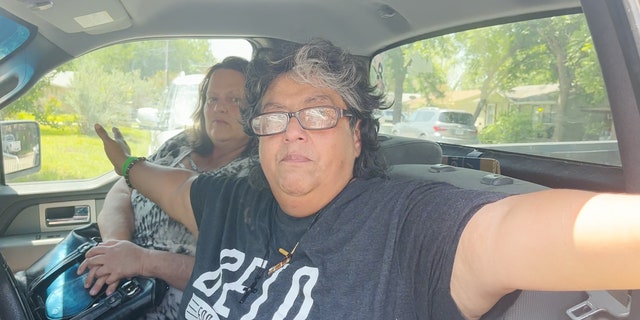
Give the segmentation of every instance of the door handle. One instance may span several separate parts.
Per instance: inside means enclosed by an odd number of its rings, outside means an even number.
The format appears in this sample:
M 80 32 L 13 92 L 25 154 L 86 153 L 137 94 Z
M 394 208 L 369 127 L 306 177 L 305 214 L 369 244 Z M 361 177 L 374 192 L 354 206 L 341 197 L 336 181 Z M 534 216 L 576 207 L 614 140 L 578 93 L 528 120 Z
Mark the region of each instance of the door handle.
M 73 206 L 57 207 L 45 208 L 45 221 L 47 226 L 58 226 L 78 224 L 84 224 L 90 222 L 90 207 L 87 205 L 77 205 Z
M 65 231 L 77 226 L 88 224 L 96 220 L 96 204 L 94 199 L 89 200 L 69 201 L 62 202 L 44 203 L 39 205 L 39 216 L 41 232 Z

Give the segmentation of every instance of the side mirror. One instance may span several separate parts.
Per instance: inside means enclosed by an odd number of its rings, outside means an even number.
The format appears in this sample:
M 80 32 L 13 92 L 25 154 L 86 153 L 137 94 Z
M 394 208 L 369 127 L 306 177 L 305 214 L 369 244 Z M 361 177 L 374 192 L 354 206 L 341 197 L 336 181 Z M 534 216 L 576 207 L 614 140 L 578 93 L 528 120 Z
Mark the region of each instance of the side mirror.
M 0 146 L 2 147 L 3 161 L 3 172 L 5 175 L 5 179 L 15 178 L 39 171 L 41 167 L 40 136 L 40 132 L 38 123 L 34 121 L 24 121 L 19 120 L 15 121 L 0 121 L 0 133 L 1 139 Z

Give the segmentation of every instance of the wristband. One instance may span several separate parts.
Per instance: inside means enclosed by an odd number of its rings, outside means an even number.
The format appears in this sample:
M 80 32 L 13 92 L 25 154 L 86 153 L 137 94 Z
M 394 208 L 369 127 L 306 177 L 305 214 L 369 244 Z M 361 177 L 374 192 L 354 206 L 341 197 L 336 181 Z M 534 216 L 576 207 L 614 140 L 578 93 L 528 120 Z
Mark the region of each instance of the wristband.
M 127 185 L 129 188 L 133 188 L 133 187 L 129 179 L 129 173 L 132 167 L 137 163 L 141 161 L 145 161 L 147 159 L 144 157 L 128 157 L 125 161 L 123 165 L 123 176 Z
M 122 166 L 121 175 L 124 176 L 126 175 L 126 171 L 128 167 L 131 163 L 137 159 L 137 157 L 129 156 L 124 162 Z

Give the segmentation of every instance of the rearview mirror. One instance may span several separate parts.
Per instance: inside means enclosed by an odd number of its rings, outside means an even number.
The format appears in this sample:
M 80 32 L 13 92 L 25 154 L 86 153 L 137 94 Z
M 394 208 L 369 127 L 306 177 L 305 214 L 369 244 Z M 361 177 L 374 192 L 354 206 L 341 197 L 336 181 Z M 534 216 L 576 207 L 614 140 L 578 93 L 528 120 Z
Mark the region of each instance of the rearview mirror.
M 13 178 L 40 171 L 41 162 L 40 141 L 40 132 L 38 123 L 34 121 L 27 121 L 17 120 L 15 121 L 0 121 L 0 133 L 1 139 L 0 146 L 2 147 L 3 161 L 3 171 L 5 175 L 5 179 Z

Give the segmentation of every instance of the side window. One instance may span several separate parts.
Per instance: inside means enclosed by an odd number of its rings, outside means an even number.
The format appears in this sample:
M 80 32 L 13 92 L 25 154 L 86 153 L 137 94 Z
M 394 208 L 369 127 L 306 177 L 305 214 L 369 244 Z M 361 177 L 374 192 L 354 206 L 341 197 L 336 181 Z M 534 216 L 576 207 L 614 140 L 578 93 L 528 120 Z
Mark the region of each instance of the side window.
M 381 123 L 381 133 L 416 136 L 441 142 L 462 144 L 558 158 L 620 166 L 620 161 L 616 138 L 605 88 L 596 54 L 586 22 L 582 14 L 572 14 L 480 28 L 413 42 L 378 54 L 372 61 L 371 71 L 372 83 L 376 83 L 392 102 L 393 121 Z M 477 138 L 460 140 L 451 129 L 450 134 L 430 135 L 428 128 L 403 129 L 409 124 L 402 124 L 400 114 L 409 114 L 409 120 L 416 111 L 426 107 L 465 112 L 456 116 L 469 119 L 475 127 Z M 465 134 L 474 133 L 471 127 Z
M 245 40 L 174 39 L 133 42 L 107 47 L 87 54 L 59 67 L 40 80 L 28 93 L 0 111 L 0 121 L 11 122 L 26 120 L 36 121 L 40 127 L 41 147 L 40 168 L 38 172 L 6 177 L 7 184 L 27 182 L 90 179 L 98 177 L 113 170 L 93 129 L 94 123 L 99 123 L 108 128 L 118 126 L 126 137 L 134 155 L 146 155 L 154 151 L 160 135 L 166 139 L 171 136 L 161 135 L 170 129 L 175 130 L 174 134 L 185 128 L 197 102 L 198 90 L 181 90 L 176 88 L 182 79 L 194 74 L 198 84 L 209 67 L 230 55 L 237 55 L 250 60 L 253 47 Z M 184 110 L 174 109 L 172 115 L 166 112 L 167 108 L 186 104 L 193 106 L 184 106 Z M 180 90 L 180 95 L 173 97 L 168 93 Z M 170 121 L 176 124 L 170 128 L 166 125 Z

